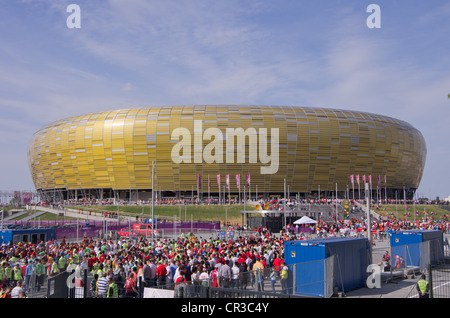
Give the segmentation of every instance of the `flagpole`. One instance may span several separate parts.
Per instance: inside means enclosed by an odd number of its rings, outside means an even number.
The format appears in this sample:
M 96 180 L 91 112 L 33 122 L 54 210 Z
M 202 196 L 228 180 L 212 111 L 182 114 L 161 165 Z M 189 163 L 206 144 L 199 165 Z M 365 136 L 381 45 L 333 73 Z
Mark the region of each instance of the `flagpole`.
M 199 185 L 200 181 L 200 175 L 198 175 L 197 180 L 197 200 L 198 204 L 200 201 L 200 197 L 199 192 L 200 194 L 199 190 L 200 192 L 200 183 Z
M 154 224 L 154 191 L 155 187 L 154 178 L 154 161 L 152 161 L 152 207 L 151 205 L 152 211 L 151 210 L 152 216 L 152 243 L 153 241 L 155 227 Z
M 337 197 L 338 199 L 338 191 L 337 182 L 336 184 L 336 188 L 335 203 L 336 220 L 336 223 L 338 223 L 338 208 L 337 206 L 338 202 Z

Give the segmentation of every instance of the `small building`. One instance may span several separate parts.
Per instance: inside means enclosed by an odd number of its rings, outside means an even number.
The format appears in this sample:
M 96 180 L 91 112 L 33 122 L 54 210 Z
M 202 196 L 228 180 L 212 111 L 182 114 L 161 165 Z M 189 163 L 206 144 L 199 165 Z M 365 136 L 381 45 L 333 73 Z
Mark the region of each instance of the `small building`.
M 394 266 L 396 258 L 404 257 L 403 258 L 407 266 L 416 266 L 423 270 L 427 268 L 430 264 L 433 265 L 444 262 L 444 249 L 443 232 L 439 230 L 410 230 L 406 231 L 394 231 L 390 232 L 391 262 Z
M 24 243 L 30 243 L 34 244 L 41 241 L 45 241 L 52 240 L 56 239 L 56 230 L 53 228 L 39 228 L 34 228 L 0 229 L 0 244 L 12 242 L 13 244 Z
M 300 205 L 293 208 L 289 208 L 285 212 L 277 210 L 252 209 L 241 211 L 242 220 L 242 224 L 247 224 L 251 228 L 264 227 L 268 229 L 272 232 L 278 232 L 284 228 L 288 224 L 292 224 L 300 218 L 304 216 L 310 216 L 316 219 L 316 220 L 320 219 L 321 212 L 314 207 L 311 207 L 311 205 Z
M 284 243 L 285 253 L 285 261 L 289 268 L 288 279 L 288 288 L 294 294 L 315 297 L 323 297 L 327 298 L 332 296 L 336 290 L 344 293 L 359 288 L 364 287 L 368 276 L 367 269 L 370 263 L 371 257 L 369 241 L 364 238 L 327 238 L 301 241 L 287 241 Z

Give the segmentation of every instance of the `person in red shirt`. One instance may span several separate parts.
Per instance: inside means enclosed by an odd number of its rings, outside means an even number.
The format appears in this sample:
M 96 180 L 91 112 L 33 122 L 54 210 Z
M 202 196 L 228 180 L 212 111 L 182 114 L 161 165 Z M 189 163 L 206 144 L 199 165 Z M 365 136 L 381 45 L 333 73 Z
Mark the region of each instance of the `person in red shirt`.
M 278 274 L 281 270 L 281 266 L 282 262 L 280 258 L 279 257 L 278 253 L 276 253 L 275 259 L 273 261 L 273 265 L 275 268 Z
M 218 273 L 217 268 L 218 270 L 218 265 L 216 264 L 214 269 L 212 270 L 210 274 L 211 282 L 211 286 L 214 287 L 219 287 L 218 280 Z
M 167 272 L 166 267 L 162 261 L 160 261 L 158 266 L 156 270 L 157 282 L 158 289 L 159 288 L 163 288 L 165 287 L 165 283 Z
M 176 285 L 182 284 L 186 284 L 187 282 L 184 276 L 184 273 L 182 272 L 180 272 L 180 274 L 177 278 L 175 282 Z

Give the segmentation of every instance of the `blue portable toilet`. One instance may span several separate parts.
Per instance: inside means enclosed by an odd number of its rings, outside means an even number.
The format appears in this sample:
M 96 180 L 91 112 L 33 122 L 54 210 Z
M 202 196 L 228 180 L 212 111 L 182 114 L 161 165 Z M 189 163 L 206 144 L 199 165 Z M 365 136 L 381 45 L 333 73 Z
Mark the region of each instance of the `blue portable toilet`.
M 285 253 L 285 263 L 289 266 L 288 283 L 288 288 L 293 294 L 315 297 L 331 297 L 336 287 L 341 293 L 363 287 L 369 274 L 367 271 L 371 258 L 369 241 L 364 238 L 326 238 L 322 239 L 299 241 L 287 241 L 284 243 Z
M 407 266 L 416 266 L 425 269 L 429 264 L 434 265 L 444 261 L 443 232 L 439 230 L 408 230 L 406 231 L 394 231 L 390 232 L 390 241 L 392 265 L 395 265 L 395 257 L 399 257 L 402 256 Z

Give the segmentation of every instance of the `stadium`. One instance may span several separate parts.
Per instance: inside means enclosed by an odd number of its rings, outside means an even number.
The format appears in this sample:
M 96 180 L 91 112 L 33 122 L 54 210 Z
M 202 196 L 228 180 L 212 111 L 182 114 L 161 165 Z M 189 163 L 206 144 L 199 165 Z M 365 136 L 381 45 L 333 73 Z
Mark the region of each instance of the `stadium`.
M 303 197 L 314 196 L 358 198 L 364 195 L 364 183 L 369 183 L 371 192 L 380 191 L 383 198 L 412 197 L 421 180 L 426 157 L 426 145 L 422 134 L 408 123 L 394 118 L 370 113 L 336 109 L 287 106 L 251 106 L 216 105 L 212 106 L 168 106 L 122 109 L 92 113 L 59 120 L 44 127 L 33 135 L 28 148 L 28 160 L 34 186 L 43 200 L 56 201 L 85 197 L 101 199 L 110 198 L 133 201 L 150 199 L 153 188 L 160 197 L 198 197 L 241 196 L 244 191 L 253 198 L 265 198 L 282 195 L 287 192 Z

